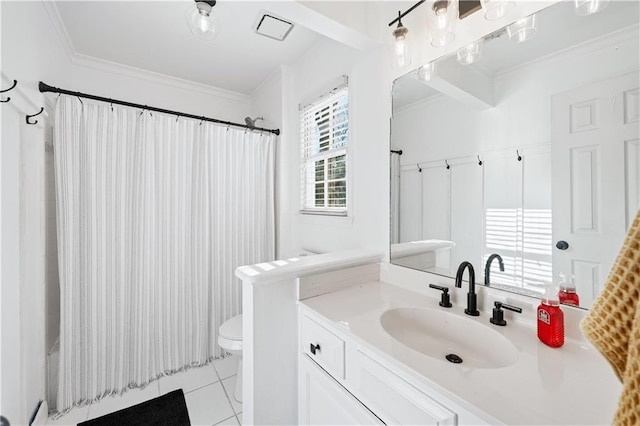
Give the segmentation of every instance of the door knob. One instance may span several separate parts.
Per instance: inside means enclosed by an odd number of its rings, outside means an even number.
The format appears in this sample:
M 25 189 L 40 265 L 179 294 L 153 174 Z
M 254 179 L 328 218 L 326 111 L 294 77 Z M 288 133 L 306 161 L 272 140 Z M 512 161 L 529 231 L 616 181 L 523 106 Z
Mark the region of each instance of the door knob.
M 563 240 L 561 240 L 556 243 L 556 248 L 560 249 L 561 250 L 566 250 L 568 247 L 569 249 L 569 244 L 565 241 Z

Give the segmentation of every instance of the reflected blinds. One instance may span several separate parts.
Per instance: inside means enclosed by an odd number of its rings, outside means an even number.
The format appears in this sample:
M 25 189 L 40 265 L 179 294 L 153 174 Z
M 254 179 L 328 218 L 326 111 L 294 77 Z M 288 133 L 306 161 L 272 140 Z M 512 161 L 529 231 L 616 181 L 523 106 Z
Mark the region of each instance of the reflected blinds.
M 330 94 L 313 103 L 301 108 L 301 211 L 305 213 L 347 215 L 347 194 L 348 172 L 347 168 L 349 113 L 349 94 L 347 85 L 333 90 Z

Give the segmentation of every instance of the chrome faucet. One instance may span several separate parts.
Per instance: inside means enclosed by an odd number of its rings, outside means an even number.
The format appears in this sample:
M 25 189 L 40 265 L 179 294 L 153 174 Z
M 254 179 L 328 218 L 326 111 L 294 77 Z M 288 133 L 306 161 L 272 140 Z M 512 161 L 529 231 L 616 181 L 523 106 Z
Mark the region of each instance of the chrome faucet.
M 498 254 L 493 254 L 488 257 L 488 258 L 486 262 L 484 276 L 484 283 L 486 286 L 490 286 L 490 269 L 492 262 L 494 259 L 498 259 L 500 271 L 504 273 L 504 265 L 502 257 Z
M 455 280 L 455 287 L 461 288 L 462 284 L 462 279 L 465 269 L 469 269 L 469 290 L 467 294 L 467 307 L 464 312 L 468 315 L 473 316 L 479 316 L 479 312 L 477 309 L 477 296 L 475 292 L 475 274 L 474 269 L 471 263 L 467 261 L 463 261 L 458 268 Z

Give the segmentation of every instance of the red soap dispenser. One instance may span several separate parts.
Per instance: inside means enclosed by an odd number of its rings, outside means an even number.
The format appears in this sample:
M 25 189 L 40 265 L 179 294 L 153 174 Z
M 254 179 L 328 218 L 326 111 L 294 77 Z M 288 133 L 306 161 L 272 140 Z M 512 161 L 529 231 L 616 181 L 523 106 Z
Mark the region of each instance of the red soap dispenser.
M 579 297 L 576 291 L 574 277 L 572 274 L 567 277 L 564 273 L 560 273 L 561 282 L 560 283 L 560 290 L 558 294 L 560 304 L 579 306 Z
M 559 306 L 559 301 L 554 284 L 548 284 L 545 290 L 545 293 L 537 310 L 537 333 L 540 341 L 551 347 L 556 348 L 563 346 L 564 342 L 564 316 L 562 311 Z

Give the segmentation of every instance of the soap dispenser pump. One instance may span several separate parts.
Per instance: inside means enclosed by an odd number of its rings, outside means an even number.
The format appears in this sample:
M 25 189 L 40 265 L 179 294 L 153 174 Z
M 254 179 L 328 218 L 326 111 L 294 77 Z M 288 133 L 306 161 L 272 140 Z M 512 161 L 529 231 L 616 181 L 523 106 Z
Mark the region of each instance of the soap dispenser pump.
M 556 288 L 551 282 L 545 287 L 545 292 L 540 304 L 537 309 L 537 331 L 538 337 L 542 342 L 551 347 L 556 348 L 563 346 L 564 342 L 564 315 L 559 306 L 559 300 Z

